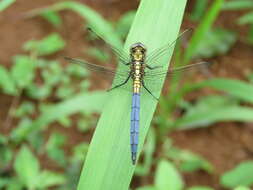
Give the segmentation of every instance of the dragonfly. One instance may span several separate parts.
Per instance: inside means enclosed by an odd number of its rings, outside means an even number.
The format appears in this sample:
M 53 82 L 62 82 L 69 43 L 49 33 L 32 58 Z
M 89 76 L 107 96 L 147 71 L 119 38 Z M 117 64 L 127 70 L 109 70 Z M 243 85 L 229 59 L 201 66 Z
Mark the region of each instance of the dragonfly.
M 174 68 L 175 69 L 169 69 L 165 66 L 158 65 L 154 65 L 154 63 L 157 63 L 161 57 L 165 55 L 168 51 L 172 47 L 184 36 L 191 31 L 187 30 L 182 33 L 178 36 L 176 40 L 157 49 L 148 54 L 147 53 L 147 47 L 143 43 L 139 42 L 132 44 L 129 49 L 129 55 L 124 51 L 113 46 L 96 33 L 91 29 L 87 29 L 91 32 L 106 44 L 118 58 L 118 62 L 122 65 L 118 70 L 111 68 L 98 65 L 90 63 L 86 61 L 72 58 L 68 57 L 65 57 L 66 60 L 72 63 L 80 65 L 93 72 L 99 73 L 109 78 L 114 78 L 114 84 L 108 91 L 114 90 L 126 86 L 131 81 L 132 100 L 131 108 L 130 125 L 130 136 L 131 156 L 132 164 L 135 165 L 136 164 L 139 140 L 140 116 L 140 110 L 141 106 L 140 95 L 143 89 L 149 94 L 156 100 L 158 100 L 154 93 L 155 89 L 154 87 L 156 83 L 155 81 L 164 78 L 169 78 L 175 73 L 184 71 L 193 68 L 207 66 L 210 64 L 207 62 L 202 62 Z

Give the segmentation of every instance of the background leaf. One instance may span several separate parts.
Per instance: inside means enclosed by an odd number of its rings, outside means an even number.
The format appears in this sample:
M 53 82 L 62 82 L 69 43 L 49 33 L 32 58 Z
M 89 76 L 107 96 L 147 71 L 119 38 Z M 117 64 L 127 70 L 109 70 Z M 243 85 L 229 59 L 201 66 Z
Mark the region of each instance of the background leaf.
M 60 185 L 64 184 L 66 181 L 65 177 L 63 175 L 56 173 L 48 171 L 42 171 L 40 175 L 38 180 L 39 182 L 39 183 L 38 187 L 41 188 L 47 188 L 51 186 Z
M 196 2 L 193 10 L 190 16 L 190 19 L 194 21 L 199 21 L 202 17 L 203 16 L 208 5 L 208 0 L 196 0 Z
M 225 10 L 233 10 L 248 9 L 253 8 L 253 2 L 250 0 L 229 0 L 231 1 L 227 1 L 223 4 L 222 9 Z
M 24 56 L 15 56 L 14 59 L 14 65 L 11 70 L 11 74 L 13 79 L 19 88 L 24 88 L 29 85 L 33 81 L 35 73 L 35 67 L 36 67 L 35 63 L 30 57 Z
M 58 27 L 62 24 L 62 21 L 60 17 L 57 12 L 51 11 L 46 11 L 42 13 L 42 17 L 52 24 L 53 26 Z
M 238 186 L 240 187 L 237 187 L 233 190 L 250 190 L 250 188 L 243 186 Z
M 15 0 L 1 0 L 0 3 L 0 12 L 4 10 L 9 7 L 9 6 L 15 2 Z
M 205 58 L 209 58 L 217 55 L 221 55 L 225 54 L 229 51 L 236 41 L 236 34 L 233 32 L 228 30 L 222 29 L 213 29 L 215 30 L 208 31 L 205 36 L 205 40 L 202 40 L 199 44 L 194 56 L 197 57 Z
M 36 52 L 39 56 L 43 56 L 52 54 L 63 49 L 65 47 L 65 43 L 64 41 L 59 34 L 55 33 L 53 33 L 49 35 L 41 40 L 33 40 L 29 41 L 24 44 L 24 49 L 27 51 L 32 51 Z
M 213 188 L 201 186 L 195 186 L 197 187 L 193 187 L 186 189 L 189 190 L 215 190 Z
M 157 169 L 155 175 L 155 186 L 157 190 L 182 190 L 184 186 L 184 184 L 180 175 L 174 165 L 168 161 L 164 160 L 161 160 L 158 164 Z
M 202 20 L 198 27 L 195 31 L 190 41 L 186 51 L 184 55 L 184 59 L 183 62 L 184 64 L 188 63 L 193 56 L 196 52 L 198 48 L 199 45 L 204 38 L 207 32 L 208 32 L 219 13 L 223 4 L 223 0 L 215 0 L 212 5 L 206 13 L 206 14 Z
M 253 86 L 250 84 L 243 81 L 232 79 L 219 78 L 215 78 L 215 79 L 208 80 L 198 84 L 196 84 L 202 87 L 211 87 L 217 90 L 223 91 L 235 97 L 236 97 L 242 101 L 253 103 L 253 97 L 248 95 L 252 93 L 253 93 Z
M 39 162 L 37 159 L 28 148 L 27 146 L 23 146 L 17 155 L 14 163 L 14 167 L 17 174 L 21 180 L 24 185 L 29 189 L 33 189 L 35 188 L 37 183 L 38 183 L 37 178 L 39 174 L 40 167 Z
M 0 86 L 3 91 L 8 94 L 12 95 L 16 95 L 17 93 L 17 91 L 14 80 L 13 79 L 11 76 L 11 75 L 6 68 L 1 65 L 0 66 Z
M 240 186 L 249 186 L 253 185 L 253 177 L 252 179 L 253 173 L 253 161 L 245 161 L 247 162 L 240 163 L 238 166 L 231 170 L 225 173 L 221 176 L 220 183 L 225 187 L 230 188 L 234 188 Z
M 209 96 L 202 98 L 196 105 L 188 109 L 188 112 L 182 117 L 176 120 L 174 125 L 178 128 L 183 129 L 189 129 L 199 127 L 203 127 L 208 126 L 213 123 L 220 121 L 233 121 L 252 122 L 253 120 L 252 116 L 253 112 L 252 108 L 245 107 L 237 105 L 234 104 L 229 101 L 226 101 L 226 97 L 218 96 Z

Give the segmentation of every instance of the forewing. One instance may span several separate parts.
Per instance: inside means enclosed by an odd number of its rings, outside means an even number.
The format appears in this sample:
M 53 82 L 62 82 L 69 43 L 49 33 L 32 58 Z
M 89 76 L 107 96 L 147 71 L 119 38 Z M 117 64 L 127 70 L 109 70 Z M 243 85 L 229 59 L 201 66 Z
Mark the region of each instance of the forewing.
M 204 62 L 198 62 L 200 63 L 191 64 L 184 66 L 174 68 L 166 70 L 167 69 L 161 69 L 149 70 L 145 72 L 144 81 L 147 87 L 150 88 L 151 91 L 155 92 L 159 90 L 160 89 L 159 84 L 164 77 L 166 81 L 177 75 L 180 75 L 184 73 L 185 72 L 192 70 L 200 70 L 208 68 L 211 64 L 212 63 Z
M 90 28 L 87 28 L 88 31 L 93 35 L 104 43 L 106 47 L 108 47 L 118 59 L 118 61 L 126 65 L 130 62 L 130 59 L 128 54 L 124 51 L 114 46 L 108 42 L 104 39 L 98 34 Z
M 165 45 L 153 51 L 149 54 L 148 55 L 146 59 L 146 64 L 149 65 L 157 65 L 158 60 L 161 59 L 162 55 L 163 57 L 164 55 L 169 53 L 171 49 L 175 44 L 179 42 L 184 38 L 190 36 L 193 30 L 192 29 L 188 29 L 186 30 L 179 35 L 173 42 Z
M 127 66 L 123 65 L 120 69 L 116 70 L 116 69 L 106 67 L 90 63 L 89 62 L 77 59 L 69 58 L 70 57 L 65 57 L 65 59 L 71 63 L 80 65 L 81 66 L 91 71 L 91 72 L 95 72 L 110 82 L 112 82 L 113 79 L 113 84 L 116 85 L 122 83 L 126 80 L 129 75 L 129 66 Z

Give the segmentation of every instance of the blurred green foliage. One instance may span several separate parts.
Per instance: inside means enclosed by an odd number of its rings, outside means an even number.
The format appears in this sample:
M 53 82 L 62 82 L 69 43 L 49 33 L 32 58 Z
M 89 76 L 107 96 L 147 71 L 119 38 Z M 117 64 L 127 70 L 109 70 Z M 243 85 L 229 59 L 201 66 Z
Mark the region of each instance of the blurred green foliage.
M 236 20 L 235 22 L 240 26 L 240 25 L 244 25 L 249 24 L 250 26 L 250 28 L 247 35 L 245 40 L 250 44 L 252 45 L 253 43 L 253 34 L 252 30 L 253 26 L 253 11 L 252 13 L 253 6 L 253 2 L 250 0 L 232 0 L 224 3 L 223 8 L 224 11 L 232 11 L 245 10 L 249 10 L 249 12 L 244 14 L 237 19 Z
M 1 0 L 0 3 L 0 12 L 4 10 L 9 7 L 9 6 L 15 2 L 15 0 Z
M 235 188 L 239 186 L 247 186 L 249 187 L 253 185 L 253 180 L 251 176 L 253 175 L 253 161 L 246 161 L 244 162 L 239 164 L 238 166 L 231 170 L 223 174 L 220 180 L 220 182 L 224 187 L 231 188 Z

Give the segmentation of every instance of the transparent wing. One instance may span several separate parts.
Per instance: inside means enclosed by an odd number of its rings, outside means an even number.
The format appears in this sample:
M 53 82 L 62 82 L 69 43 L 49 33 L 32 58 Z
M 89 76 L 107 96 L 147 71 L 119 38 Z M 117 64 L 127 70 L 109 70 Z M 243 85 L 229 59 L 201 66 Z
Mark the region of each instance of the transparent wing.
M 170 79 L 175 76 L 178 75 L 182 74 L 187 71 L 193 70 L 197 69 L 196 70 L 204 69 L 210 66 L 211 64 L 212 63 L 205 62 L 201 62 L 199 63 L 191 64 L 184 66 L 173 68 L 166 71 L 167 70 L 162 70 L 154 71 L 156 70 L 150 71 L 145 73 L 144 80 L 144 82 L 147 88 L 151 91 L 155 93 L 156 92 L 160 89 L 161 80 L 165 77 L 165 80 Z
M 175 40 L 171 43 L 167 44 L 164 46 L 162 46 L 162 47 L 155 50 L 148 55 L 146 59 L 146 64 L 149 65 L 153 63 L 157 62 L 157 60 L 161 58 L 164 54 L 169 52 L 170 48 L 174 46 L 177 42 L 181 41 L 183 37 L 185 37 L 191 34 L 193 30 L 192 29 L 188 29 L 186 30 L 179 35 L 176 40 Z
M 208 67 L 213 63 L 207 62 L 198 62 L 200 63 L 191 64 L 184 66 L 173 68 L 167 70 L 163 68 L 161 69 L 158 68 L 154 70 L 149 70 L 145 72 L 145 79 L 150 79 L 148 80 L 154 79 L 154 80 L 158 78 L 162 78 L 166 77 L 168 79 L 175 75 L 185 72 L 189 70 L 198 69 Z
M 120 62 L 126 65 L 130 62 L 130 59 L 128 54 L 122 50 L 119 49 L 115 47 L 102 38 L 102 37 L 90 28 L 87 28 L 88 31 L 93 35 L 104 43 L 117 57 Z
M 70 57 L 65 57 L 65 59 L 71 63 L 80 65 L 81 66 L 93 72 L 95 72 L 99 74 L 105 79 L 112 83 L 113 80 L 113 84 L 112 87 L 116 86 L 120 84 L 124 83 L 129 76 L 130 72 L 130 70 L 129 66 L 124 65 L 120 68 L 122 69 L 115 69 L 102 66 L 93 64 L 86 61 L 81 60 L 77 59 L 69 58 Z M 132 80 L 130 80 L 126 83 L 127 84 L 121 87 L 121 88 L 129 91 L 130 90 L 131 90 L 129 83 Z

